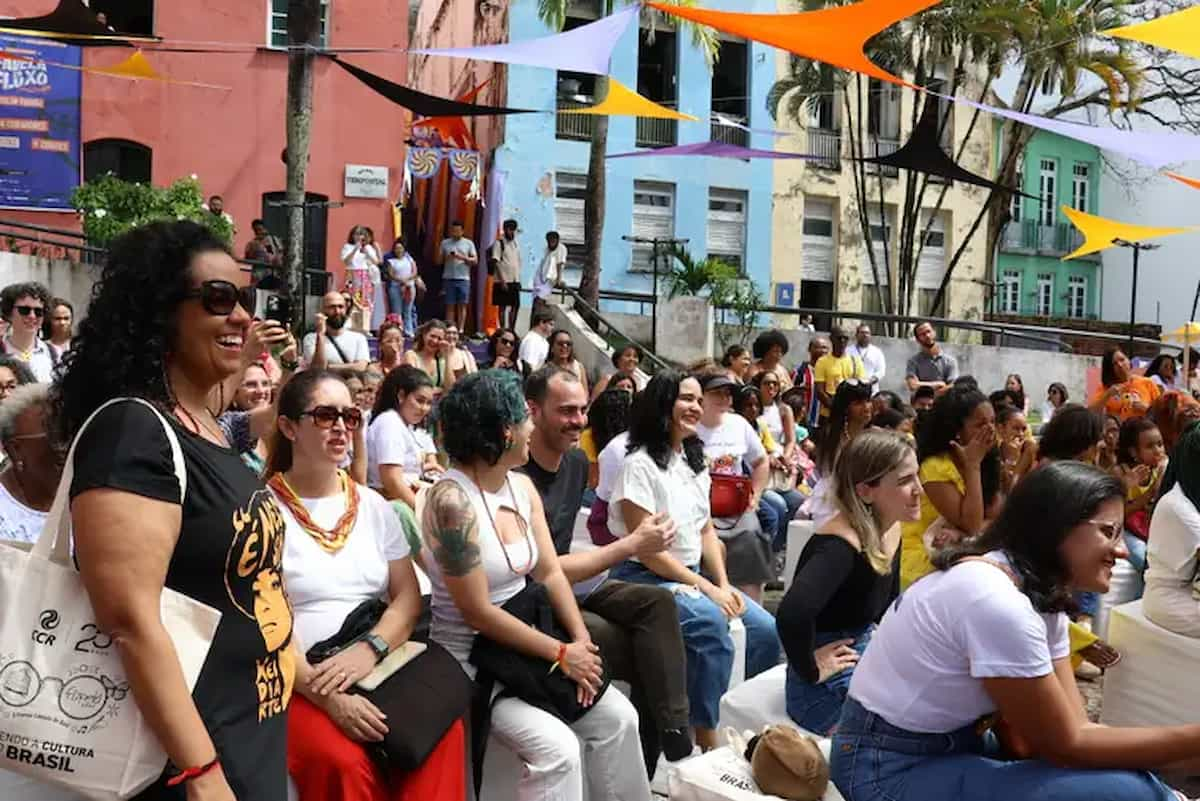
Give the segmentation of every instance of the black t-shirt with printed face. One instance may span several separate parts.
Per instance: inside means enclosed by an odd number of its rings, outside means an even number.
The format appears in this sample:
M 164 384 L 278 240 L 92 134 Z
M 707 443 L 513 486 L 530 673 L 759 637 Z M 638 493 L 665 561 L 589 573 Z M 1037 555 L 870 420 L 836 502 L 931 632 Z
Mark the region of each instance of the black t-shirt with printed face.
M 542 499 L 549 529 L 558 555 L 564 555 L 570 552 L 574 529 L 588 475 L 588 458 L 581 449 L 574 448 L 564 454 L 558 470 L 554 472 L 547 471 L 531 457 L 521 470 L 529 476 Z
M 234 450 L 221 448 L 185 430 L 170 416 L 186 462 L 188 482 L 180 534 L 168 568 L 165 586 L 219 610 L 223 617 L 192 695 L 215 746 L 231 787 L 239 801 L 273 800 L 286 798 L 286 714 L 294 683 L 294 666 L 288 646 L 292 632 L 292 612 L 281 583 L 284 522 L 274 499 Z M 110 488 L 177 504 L 180 496 L 169 443 L 158 419 L 146 407 L 132 402 L 116 404 L 102 411 L 83 432 L 76 449 L 71 497 L 94 488 Z M 168 790 L 159 782 L 138 799 L 184 799 L 183 787 Z M 136 537 L 136 530 L 111 534 Z

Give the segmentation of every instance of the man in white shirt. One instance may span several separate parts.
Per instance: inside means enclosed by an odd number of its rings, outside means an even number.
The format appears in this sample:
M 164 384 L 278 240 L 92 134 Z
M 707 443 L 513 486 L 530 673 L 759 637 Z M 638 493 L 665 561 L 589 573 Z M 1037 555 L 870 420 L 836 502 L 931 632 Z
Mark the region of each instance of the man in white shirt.
M 333 291 L 326 294 L 323 300 L 322 315 L 317 315 L 315 330 L 304 336 L 302 346 L 304 358 L 313 369 L 325 369 L 344 374 L 364 371 L 370 362 L 369 344 L 363 334 L 346 328 L 347 300 L 340 292 Z
M 445 299 L 447 320 L 458 325 L 460 330 L 465 330 L 467 309 L 470 301 L 471 271 L 478 265 L 478 256 L 474 243 L 464 236 L 464 227 L 461 221 L 456 220 L 451 223 L 449 230 L 450 236 L 441 243 L 440 258 L 443 269 L 443 291 Z
M 0 315 L 8 325 L 8 331 L 0 341 L 0 353 L 14 358 L 24 363 L 39 383 L 50 383 L 53 379 L 54 369 L 61 356 L 54 347 L 39 337 L 45 318 L 51 307 L 51 297 L 49 291 L 41 284 L 34 282 L 10 284 L 0 292 Z
M 551 231 L 546 234 L 547 248 L 535 277 L 533 290 L 534 298 L 532 310 L 536 311 L 544 306 L 551 295 L 554 288 L 563 284 L 563 272 L 566 265 L 568 255 L 566 246 L 561 244 L 558 232 Z
M 541 368 L 549 354 L 549 337 L 553 330 L 554 320 L 552 312 L 547 309 L 540 309 L 532 312 L 530 329 L 522 340 L 518 356 L 528 367 L 531 372 Z
M 876 394 L 879 390 L 886 371 L 886 360 L 882 350 L 871 342 L 872 332 L 869 324 L 861 323 L 856 330 L 856 341 L 846 349 L 846 353 L 851 356 L 857 356 L 862 362 L 866 378 L 871 383 L 872 395 Z
M 501 237 L 495 241 L 489 249 L 488 260 L 490 271 L 493 277 L 492 302 L 498 309 L 498 320 L 501 326 L 515 329 L 520 300 L 522 261 L 519 242 L 515 239 L 519 223 L 514 219 L 507 219 L 503 224 Z

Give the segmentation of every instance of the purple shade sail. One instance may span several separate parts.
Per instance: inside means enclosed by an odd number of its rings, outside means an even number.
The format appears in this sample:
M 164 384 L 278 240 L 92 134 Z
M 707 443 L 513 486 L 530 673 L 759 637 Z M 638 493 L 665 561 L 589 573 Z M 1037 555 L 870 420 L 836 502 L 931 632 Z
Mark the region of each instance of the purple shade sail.
M 788 159 L 792 160 L 817 159 L 821 157 L 804 154 L 749 148 L 731 144 L 707 141 L 698 143 L 607 155 L 608 159 L 640 157 L 669 156 L 682 156 L 695 155 L 746 160 L 755 158 L 772 159 Z
M 427 48 L 409 50 L 413 54 L 441 56 L 529 66 L 607 76 L 613 50 L 621 37 L 640 12 L 640 5 L 635 4 L 594 22 L 554 35 L 504 44 L 445 49 Z

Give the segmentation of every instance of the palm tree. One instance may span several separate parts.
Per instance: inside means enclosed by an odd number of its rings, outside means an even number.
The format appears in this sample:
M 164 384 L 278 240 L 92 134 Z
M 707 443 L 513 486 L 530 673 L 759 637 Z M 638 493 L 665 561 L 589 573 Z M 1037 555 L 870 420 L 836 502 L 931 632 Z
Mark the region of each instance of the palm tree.
M 602 259 L 602 244 L 605 219 L 605 161 L 607 146 L 609 119 L 605 116 L 593 117 L 588 166 L 588 181 L 584 204 L 585 254 L 579 291 L 585 302 L 594 309 L 598 307 L 599 281 Z M 710 66 L 715 63 L 719 52 L 719 38 L 713 29 L 684 22 L 678 21 L 691 31 L 693 42 L 703 53 Z M 565 26 L 571 0 L 538 0 L 538 13 L 541 20 L 553 30 L 560 31 Z M 607 76 L 597 76 L 594 91 L 597 99 L 606 96 L 608 87 Z M 664 0 L 666 4 L 687 7 L 701 6 L 700 0 Z M 614 8 L 614 0 L 603 0 L 605 16 L 612 15 Z M 660 14 L 655 11 L 643 11 L 652 16 L 652 20 Z

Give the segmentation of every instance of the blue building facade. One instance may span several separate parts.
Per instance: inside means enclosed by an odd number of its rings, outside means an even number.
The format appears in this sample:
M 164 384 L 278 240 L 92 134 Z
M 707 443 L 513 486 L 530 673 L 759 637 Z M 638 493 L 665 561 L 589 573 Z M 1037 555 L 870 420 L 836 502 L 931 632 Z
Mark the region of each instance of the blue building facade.
M 636 246 L 622 238 L 633 236 L 688 239 L 684 247 L 695 256 L 717 255 L 737 264 L 766 296 L 771 282 L 772 162 L 686 156 L 608 160 L 601 289 L 650 293 L 653 281 L 649 246 Z M 714 108 L 755 128 L 773 128 L 765 102 L 776 75 L 776 53 L 766 46 L 739 40 L 723 41 L 716 79 L 685 26 L 676 31 L 659 24 L 653 37 L 631 24 L 613 53 L 611 75 L 624 84 L 700 120 L 695 122 L 610 117 L 608 154 L 714 139 L 773 150 L 773 137 L 710 123 Z M 583 196 L 585 191 L 592 117 L 585 115 L 531 115 L 508 117 L 504 141 L 495 151 L 495 168 L 504 175 L 503 216 L 519 220 L 525 265 L 524 285 L 529 286 L 544 249 L 544 232 L 558 230 L 571 255 L 568 281 L 575 286 L 582 254 Z M 587 77 L 513 65 L 507 71 L 507 103 L 510 107 L 543 109 L 591 103 Z M 536 0 L 515 0 L 508 9 L 511 42 L 553 34 L 538 18 Z M 774 12 L 774 0 L 724 0 L 706 5 L 727 10 Z M 571 19 L 568 27 L 588 19 Z

